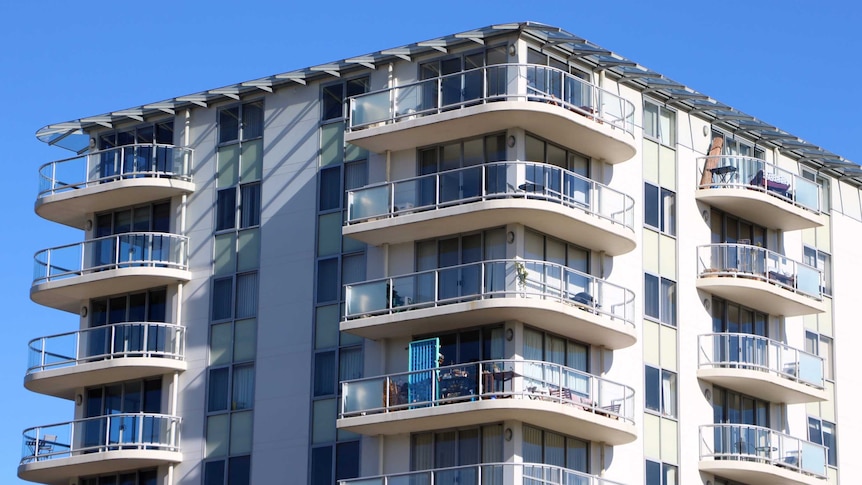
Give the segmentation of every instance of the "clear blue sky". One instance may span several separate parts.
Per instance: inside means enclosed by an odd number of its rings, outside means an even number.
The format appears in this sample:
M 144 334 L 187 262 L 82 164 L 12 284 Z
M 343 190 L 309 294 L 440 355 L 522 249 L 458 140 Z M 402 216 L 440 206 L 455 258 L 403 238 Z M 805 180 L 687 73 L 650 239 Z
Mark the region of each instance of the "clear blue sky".
M 39 307 L 28 300 L 35 251 L 81 240 L 82 234 L 39 219 L 32 210 L 37 191 L 37 169 L 42 163 L 67 157 L 71 153 L 36 141 L 33 133 L 44 125 L 108 112 L 498 23 L 531 20 L 561 27 L 734 107 L 858 163 L 862 161 L 862 97 L 844 86 L 862 82 L 860 63 L 862 6 L 857 0 L 808 1 L 792 0 L 613 2 L 571 0 L 567 2 L 438 0 L 434 2 L 292 2 L 269 0 L 221 1 L 151 0 L 147 2 L 42 0 L 0 1 L 0 92 L 4 101 L 0 122 L 0 145 L 7 173 L 3 201 L 12 222 L 0 238 L 2 308 L 7 308 L 0 345 L 1 379 L 7 398 L 0 408 L 0 483 L 18 483 L 14 473 L 21 454 L 21 431 L 27 427 L 72 420 L 73 403 L 26 392 L 22 384 L 27 362 L 27 342 L 33 338 L 75 329 L 76 316 Z

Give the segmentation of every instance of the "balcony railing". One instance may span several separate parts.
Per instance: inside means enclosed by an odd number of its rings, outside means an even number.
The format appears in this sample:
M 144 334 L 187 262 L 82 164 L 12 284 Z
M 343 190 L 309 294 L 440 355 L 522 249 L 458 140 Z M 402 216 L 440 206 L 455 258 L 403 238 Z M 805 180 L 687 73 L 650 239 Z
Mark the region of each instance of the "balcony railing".
M 725 460 L 733 460 L 764 463 L 781 467 L 820 478 L 826 478 L 827 450 L 825 446 L 804 440 L 764 427 L 740 424 L 713 424 L 701 426 L 700 459 Z
M 22 457 L 20 464 L 24 464 L 52 459 L 67 458 L 87 453 L 91 453 L 124 450 L 146 450 L 179 451 L 179 425 L 182 418 L 160 414 L 131 413 L 121 413 L 26 429 L 23 434 Z
M 340 480 L 338 485 L 439 485 L 464 484 L 503 485 L 509 483 L 525 485 L 622 485 L 621 483 L 581 472 L 552 465 L 531 463 L 484 463 L 479 464 L 391 474 L 372 477 Z
M 551 104 L 565 108 L 596 122 L 619 128 L 630 134 L 634 134 L 634 105 L 630 101 L 565 72 L 551 67 L 528 64 L 501 64 L 474 69 L 359 95 L 350 98 L 350 130 L 357 130 L 381 123 L 386 124 L 439 113 L 443 111 L 498 101 L 527 101 Z
M 561 365 L 546 362 L 523 360 L 491 360 L 466 364 L 444 366 L 426 370 L 399 373 L 342 382 L 341 418 L 438 406 L 460 402 L 477 401 L 507 397 L 554 402 L 599 415 L 632 422 L 634 414 L 634 391 L 630 387 Z
M 147 178 L 166 178 L 191 181 L 192 149 L 160 144 L 134 144 L 93 152 L 62 160 L 47 163 L 40 167 L 39 172 L 40 179 L 39 198 L 124 179 Z
M 815 267 L 793 260 L 773 251 L 754 245 L 725 243 L 699 246 L 697 250 L 698 271 L 700 277 L 738 277 L 755 279 L 774 284 L 796 293 L 818 300 L 822 300 L 821 271 Z
M 549 300 L 571 305 L 634 327 L 634 295 L 632 291 L 599 278 L 558 264 L 541 261 L 540 260 L 491 260 L 423 271 L 392 277 L 345 285 L 346 296 L 345 319 L 351 319 L 491 298 L 524 298 Z
M 824 363 L 821 357 L 789 346 L 780 342 L 756 335 L 737 333 L 717 333 L 699 335 L 699 368 L 731 368 L 757 370 L 771 373 L 786 379 L 823 389 L 824 385 Z
M 439 209 L 471 202 L 518 197 L 534 200 L 543 200 L 586 212 L 596 217 L 633 229 L 634 213 L 634 203 L 632 197 L 570 171 L 548 164 L 532 162 L 511 161 L 484 164 L 391 182 L 372 185 L 348 191 L 348 212 L 347 225 L 363 222 L 373 218 L 392 217 L 404 214 Z
M 98 238 L 64 246 L 42 250 L 35 254 L 34 285 L 74 277 L 105 270 L 136 267 L 154 267 L 187 270 L 187 257 L 188 237 L 164 233 L 125 233 Z
M 177 324 L 141 322 L 139 323 L 119 323 L 33 339 L 29 344 L 29 363 L 28 374 L 54 369 L 64 368 L 97 361 L 135 357 L 153 357 L 183 360 L 185 343 L 184 334 L 185 328 Z
M 743 188 L 760 191 L 779 198 L 789 203 L 817 213 L 821 212 L 821 203 L 820 188 L 818 184 L 801 176 L 756 158 L 739 156 L 720 155 L 699 158 L 697 166 L 699 183 L 698 187 L 702 189 L 713 188 Z

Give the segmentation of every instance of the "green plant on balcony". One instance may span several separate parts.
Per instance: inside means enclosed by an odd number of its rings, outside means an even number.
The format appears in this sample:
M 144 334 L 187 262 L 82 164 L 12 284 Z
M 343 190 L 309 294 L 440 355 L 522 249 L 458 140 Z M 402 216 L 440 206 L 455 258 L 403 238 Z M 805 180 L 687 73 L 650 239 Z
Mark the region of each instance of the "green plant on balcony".
M 528 272 L 525 266 L 522 262 L 517 261 L 514 263 L 517 279 L 517 283 L 519 288 L 522 292 L 526 290 L 527 279 L 528 277 Z

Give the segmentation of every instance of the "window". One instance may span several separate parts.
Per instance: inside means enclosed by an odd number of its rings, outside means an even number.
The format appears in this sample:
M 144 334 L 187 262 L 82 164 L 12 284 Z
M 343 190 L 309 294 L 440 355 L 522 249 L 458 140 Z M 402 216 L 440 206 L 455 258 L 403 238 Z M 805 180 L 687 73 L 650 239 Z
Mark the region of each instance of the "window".
M 812 442 L 823 445 L 827 448 L 827 463 L 831 466 L 837 466 L 837 457 L 836 448 L 837 444 L 836 435 L 835 424 L 818 418 L 809 416 L 808 421 L 808 439 Z
M 523 425 L 523 462 L 528 463 L 538 463 L 558 466 L 585 473 L 589 473 L 589 442 L 550 431 Z
M 474 428 L 411 434 L 410 465 L 411 470 L 423 470 L 445 468 L 483 463 L 497 463 L 503 461 L 503 426 L 499 424 L 493 424 Z M 477 469 L 468 468 L 463 470 L 454 470 L 438 474 L 436 483 L 476 483 L 467 479 L 460 473 L 475 474 Z
M 805 336 L 805 351 L 823 358 L 823 366 L 824 378 L 828 380 L 833 380 L 833 361 L 832 352 L 833 344 L 832 338 L 810 331 L 806 331 Z
M 354 96 L 368 92 L 369 88 L 369 78 L 359 78 L 322 87 L 322 108 L 321 119 L 325 121 L 343 118 L 346 114 L 345 105 L 349 97 Z
M 803 177 L 809 180 L 816 182 L 820 187 L 820 194 L 821 198 L 820 205 L 820 211 L 828 213 L 831 207 L 831 201 L 830 180 L 829 178 L 818 174 L 809 170 L 802 169 L 801 172 Z
M 723 139 L 722 151 L 722 155 L 740 156 L 758 158 L 756 159 L 765 160 L 765 153 L 763 149 L 756 146 L 751 142 L 747 140 L 736 138 L 735 136 L 726 134 L 714 129 L 712 135 L 713 139 L 718 138 Z
M 644 309 L 646 316 L 657 320 L 665 324 L 676 326 L 676 282 L 663 277 L 656 276 L 651 274 L 645 273 L 644 278 Z
M 157 485 L 157 469 L 151 470 L 142 470 L 115 474 L 103 475 L 96 477 L 89 477 L 81 478 L 80 485 Z
M 674 465 L 646 460 L 646 470 L 645 485 L 676 485 L 678 482 L 678 468 Z
M 658 187 L 649 183 L 644 183 L 644 218 L 645 224 L 662 232 L 673 236 L 675 233 L 676 209 L 675 204 L 675 193 L 667 189 Z
M 650 366 L 645 366 L 645 408 L 672 417 L 677 417 L 677 375 L 672 372 Z
M 651 138 L 659 142 L 664 145 L 673 146 L 676 144 L 676 113 L 661 106 L 648 102 L 644 102 L 644 108 L 643 133 L 645 137 Z
M 804 246 L 803 257 L 803 263 L 821 270 L 821 279 L 820 290 L 826 295 L 832 295 L 831 278 L 831 255 L 823 251 L 808 246 Z

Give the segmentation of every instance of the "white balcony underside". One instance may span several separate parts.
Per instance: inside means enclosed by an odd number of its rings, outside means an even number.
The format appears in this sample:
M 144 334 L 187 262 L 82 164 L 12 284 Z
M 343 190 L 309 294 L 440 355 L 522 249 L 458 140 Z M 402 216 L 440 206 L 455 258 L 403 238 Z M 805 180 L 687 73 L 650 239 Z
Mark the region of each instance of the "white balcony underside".
M 68 399 L 74 399 L 76 390 L 81 388 L 129 380 L 141 379 L 186 370 L 188 364 L 185 360 L 170 358 L 148 357 L 121 357 L 84 363 L 73 366 L 34 372 L 25 376 L 24 385 L 28 390 L 42 394 Z
M 637 332 L 633 326 L 622 321 L 598 314 L 575 304 L 565 303 L 559 301 L 528 298 L 491 298 L 457 303 L 453 303 L 436 307 L 400 311 L 388 314 L 356 318 L 340 322 L 340 330 L 367 338 L 376 339 L 405 337 L 432 332 L 440 332 L 511 320 L 517 320 L 556 334 L 613 350 L 629 347 L 637 341 Z
M 191 271 L 172 268 L 134 266 L 88 273 L 80 276 L 73 276 L 33 285 L 30 291 L 30 297 L 33 302 L 44 306 L 74 313 L 78 313 L 83 302 L 93 298 L 138 291 L 154 287 L 190 281 L 191 277 Z
M 788 231 L 818 227 L 824 225 L 824 216 L 802 208 L 775 196 L 763 191 L 744 188 L 722 188 L 715 188 L 697 189 L 696 194 L 696 200 L 717 208 L 763 226 Z
M 192 192 L 196 189 L 194 182 L 167 178 L 143 177 L 124 179 L 63 192 L 53 195 L 47 195 L 38 199 L 35 204 L 35 212 L 44 219 L 81 229 L 85 228 L 86 221 L 93 213 L 156 201 Z
M 612 257 L 632 251 L 636 246 L 635 232 L 623 225 L 595 216 L 581 208 L 568 207 L 558 203 L 527 198 L 521 194 L 513 194 L 512 198 L 471 202 L 444 208 L 405 214 L 344 226 L 343 235 L 377 246 L 386 243 L 393 244 L 506 225 L 510 223 L 521 223 L 545 233 L 584 247 L 605 252 Z
M 506 420 L 515 420 L 596 442 L 618 445 L 629 443 L 637 439 L 637 429 L 634 424 L 623 420 L 586 411 L 578 406 L 549 401 L 517 398 L 500 398 L 447 404 L 437 406 L 342 418 L 337 421 L 337 427 L 366 435 L 393 435 L 498 422 Z
M 776 375 L 774 372 L 728 367 L 717 367 L 715 368 L 702 368 L 697 370 L 697 377 L 710 383 L 771 402 L 793 404 L 824 401 L 828 399 L 826 391 Z
M 564 108 L 545 103 L 524 100 L 492 102 L 399 121 L 345 133 L 345 141 L 377 153 L 387 150 L 395 151 L 440 143 L 513 128 L 521 128 L 554 142 L 610 164 L 621 163 L 633 157 L 637 149 L 634 137 L 623 129 Z
M 702 472 L 710 473 L 741 482 L 762 485 L 825 485 L 827 481 L 811 475 L 807 475 L 791 469 L 765 462 L 751 461 L 742 459 L 738 460 L 726 459 L 728 460 L 700 460 L 698 469 Z
M 65 458 L 56 458 L 19 465 L 18 470 L 18 477 L 25 480 L 53 485 L 68 485 L 71 480 L 83 475 L 97 475 L 177 463 L 182 462 L 182 453 L 171 451 L 131 449 L 82 454 Z
M 707 273 L 698 278 L 696 282 L 697 288 L 715 295 L 773 315 L 796 316 L 809 314 L 822 313 L 826 311 L 826 303 L 795 292 L 787 288 L 752 277 L 742 276 L 711 276 Z

